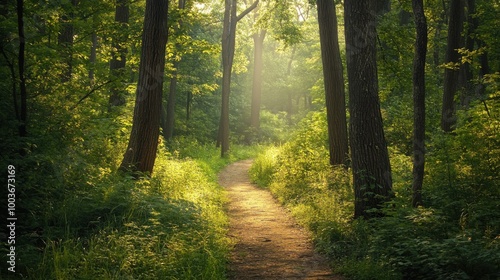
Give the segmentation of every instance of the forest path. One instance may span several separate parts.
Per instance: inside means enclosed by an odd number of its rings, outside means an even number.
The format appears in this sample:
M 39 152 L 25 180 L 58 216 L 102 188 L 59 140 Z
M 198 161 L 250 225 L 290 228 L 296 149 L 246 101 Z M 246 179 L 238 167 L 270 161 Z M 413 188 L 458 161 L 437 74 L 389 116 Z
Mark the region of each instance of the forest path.
M 248 171 L 251 165 L 252 160 L 245 160 L 231 164 L 222 171 L 219 176 L 219 182 L 228 192 L 230 200 L 227 211 L 230 219 L 229 237 L 235 239 L 236 245 L 232 252 L 229 267 L 228 279 L 342 279 L 340 276 L 334 275 L 323 257 L 314 252 L 311 239 L 307 232 L 294 221 L 286 210 L 282 208 L 267 190 L 261 189 L 250 182 Z

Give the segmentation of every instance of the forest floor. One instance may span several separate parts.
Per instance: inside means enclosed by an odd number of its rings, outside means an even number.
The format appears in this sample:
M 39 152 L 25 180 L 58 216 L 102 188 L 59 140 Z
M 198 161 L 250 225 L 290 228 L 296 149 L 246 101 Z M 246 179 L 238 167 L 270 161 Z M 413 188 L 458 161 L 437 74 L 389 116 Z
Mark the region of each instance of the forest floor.
M 228 191 L 229 201 L 227 210 L 230 221 L 229 236 L 236 242 L 231 254 L 228 272 L 229 279 L 335 279 L 339 280 L 344 278 L 334 274 L 329 267 L 325 258 L 314 251 L 310 235 L 294 221 L 290 214 L 273 198 L 269 191 L 259 188 L 250 182 L 248 171 L 251 165 L 252 160 L 245 160 L 234 163 L 223 170 L 219 176 L 219 183 Z

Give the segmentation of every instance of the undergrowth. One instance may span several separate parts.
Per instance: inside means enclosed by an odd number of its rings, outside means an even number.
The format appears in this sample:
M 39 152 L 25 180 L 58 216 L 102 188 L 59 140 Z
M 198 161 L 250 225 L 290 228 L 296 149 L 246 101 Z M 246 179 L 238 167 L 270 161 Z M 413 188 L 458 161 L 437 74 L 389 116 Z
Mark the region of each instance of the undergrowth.
M 351 279 L 496 279 L 500 276 L 500 213 L 499 156 L 499 107 L 491 108 L 488 113 L 480 103 L 466 112 L 462 112 L 462 122 L 454 135 L 434 134 L 429 144 L 424 187 L 424 207 L 411 208 L 411 157 L 399 151 L 397 145 L 389 148 L 393 177 L 393 186 L 396 196 L 387 206 L 383 217 L 369 220 L 353 219 L 353 189 L 350 171 L 342 168 L 332 168 L 328 163 L 325 114 L 321 112 L 312 113 L 303 121 L 291 141 L 281 146 L 269 148 L 257 157 L 251 169 L 252 180 L 264 187 L 268 187 L 277 198 L 288 207 L 299 221 L 312 231 L 317 249 L 328 255 L 335 270 Z
M 59 133 L 65 137 L 60 139 L 56 134 L 33 139 L 28 155 L 1 159 L 16 166 L 18 174 L 18 212 L 19 224 L 16 243 L 17 261 L 14 274 L 2 269 L 0 279 L 224 279 L 228 253 L 231 245 L 226 233 L 228 219 L 224 211 L 225 193 L 217 183 L 217 174 L 227 163 L 252 156 L 259 147 L 248 148 L 234 145 L 229 157 L 221 159 L 215 145 L 200 144 L 192 139 L 178 139 L 176 145 L 172 144 L 168 148 L 162 144 L 159 148 L 152 177 L 145 174 L 137 180 L 117 170 L 126 142 L 126 132 L 120 132 L 127 124 L 116 125 L 120 120 L 90 118 L 86 120 L 78 120 L 78 126 Z M 2 254 L 8 253 L 2 247 Z

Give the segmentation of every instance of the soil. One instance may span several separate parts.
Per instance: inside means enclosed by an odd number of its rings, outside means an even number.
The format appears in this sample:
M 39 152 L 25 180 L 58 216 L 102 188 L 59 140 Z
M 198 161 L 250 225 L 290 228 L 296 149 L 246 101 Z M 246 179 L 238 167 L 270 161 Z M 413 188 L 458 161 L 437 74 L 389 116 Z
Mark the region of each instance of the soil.
M 273 197 L 269 191 L 259 188 L 250 182 L 248 171 L 251 165 L 252 160 L 243 160 L 228 166 L 219 174 L 219 183 L 226 188 L 230 199 L 227 210 L 230 220 L 229 236 L 234 240 L 235 245 L 231 255 L 228 271 L 228 279 L 335 279 L 339 280 L 344 278 L 332 273 L 325 258 L 314 251 L 309 233 L 295 222 L 288 211 L 283 208 Z

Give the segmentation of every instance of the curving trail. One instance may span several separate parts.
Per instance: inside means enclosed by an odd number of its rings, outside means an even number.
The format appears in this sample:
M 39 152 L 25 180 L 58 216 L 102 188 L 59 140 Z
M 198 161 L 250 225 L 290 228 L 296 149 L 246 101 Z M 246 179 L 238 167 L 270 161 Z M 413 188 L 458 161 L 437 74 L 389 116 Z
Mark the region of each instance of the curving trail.
M 334 275 L 323 257 L 314 252 L 312 242 L 307 232 L 294 222 L 289 213 L 283 209 L 267 190 L 260 189 L 251 183 L 248 174 L 248 170 L 251 165 L 252 160 L 243 160 L 235 163 L 225 168 L 219 175 L 219 182 L 228 192 L 230 200 L 227 211 L 230 219 L 230 225 L 229 236 L 234 239 L 236 244 L 231 255 L 228 279 L 342 279 L 340 276 Z

